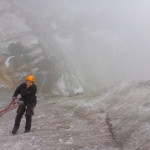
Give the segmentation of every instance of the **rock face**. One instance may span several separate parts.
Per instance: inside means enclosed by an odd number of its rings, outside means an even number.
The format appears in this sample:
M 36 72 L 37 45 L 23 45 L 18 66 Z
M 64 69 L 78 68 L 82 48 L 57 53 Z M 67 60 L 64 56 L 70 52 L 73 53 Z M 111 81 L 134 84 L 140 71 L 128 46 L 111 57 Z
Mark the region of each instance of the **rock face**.
M 0 3 L 0 28 L 1 32 L 0 41 L 0 69 L 1 73 L 0 80 L 0 84 L 4 85 L 11 89 L 15 87 L 21 82 L 25 80 L 25 79 L 28 74 L 32 74 L 36 76 L 37 82 L 36 82 L 39 87 L 39 93 L 48 93 L 53 96 L 58 95 L 62 95 L 66 96 L 78 94 L 83 92 L 83 89 L 80 84 L 76 75 L 73 70 L 73 69 L 66 67 L 66 63 L 62 54 L 61 56 L 57 54 L 57 50 L 46 45 L 44 40 L 39 38 L 38 34 L 32 29 L 32 26 L 27 23 L 25 16 L 21 14 L 21 11 L 15 7 L 11 1 L 2 0 Z M 50 52 L 48 54 L 47 48 Z

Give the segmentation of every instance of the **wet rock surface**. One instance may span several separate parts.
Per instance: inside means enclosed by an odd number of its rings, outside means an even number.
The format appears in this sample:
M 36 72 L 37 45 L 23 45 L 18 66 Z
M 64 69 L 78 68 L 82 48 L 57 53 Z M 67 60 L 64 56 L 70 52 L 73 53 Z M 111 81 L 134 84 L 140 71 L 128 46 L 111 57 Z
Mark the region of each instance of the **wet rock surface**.
M 72 96 L 83 92 L 83 89 L 78 78 L 77 74 L 73 71 L 72 66 L 70 67 L 68 62 L 62 53 L 60 53 L 58 48 L 52 47 L 47 39 L 49 37 L 49 33 L 47 36 L 40 29 L 40 28 L 35 25 L 30 24 L 26 17 L 22 12 L 22 8 L 18 8 L 13 1 L 7 0 L 0 0 L 0 29 L 1 33 L 0 40 L 0 84 L 2 84 L 10 89 L 15 88 L 20 82 L 24 81 L 28 74 L 32 74 L 36 76 L 36 84 L 40 85 L 39 92 L 42 93 L 48 93 L 52 96 Z M 36 22 L 33 18 L 33 22 Z M 40 38 L 44 36 L 46 38 Z M 38 34 L 42 33 L 42 35 Z M 46 27 L 43 28 L 46 29 Z

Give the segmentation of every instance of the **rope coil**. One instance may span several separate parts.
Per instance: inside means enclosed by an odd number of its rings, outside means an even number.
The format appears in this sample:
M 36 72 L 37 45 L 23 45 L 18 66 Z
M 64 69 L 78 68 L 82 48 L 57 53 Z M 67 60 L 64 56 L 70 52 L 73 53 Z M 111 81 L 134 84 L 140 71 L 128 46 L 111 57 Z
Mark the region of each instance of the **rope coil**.
M 1 111 L 0 112 L 0 117 L 6 113 L 18 107 L 19 105 L 19 103 L 18 103 L 20 99 L 19 98 L 16 102 L 16 100 L 11 102 L 6 108 Z

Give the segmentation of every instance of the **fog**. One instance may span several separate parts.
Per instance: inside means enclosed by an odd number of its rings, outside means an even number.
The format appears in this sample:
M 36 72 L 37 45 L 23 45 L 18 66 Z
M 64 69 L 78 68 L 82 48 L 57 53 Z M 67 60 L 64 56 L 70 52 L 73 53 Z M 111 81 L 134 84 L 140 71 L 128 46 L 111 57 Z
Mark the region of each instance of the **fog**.
M 62 55 L 71 68 L 74 70 L 84 89 L 94 90 L 109 87 L 121 81 L 140 80 L 149 80 L 150 74 L 149 66 L 150 62 L 150 21 L 149 22 L 150 14 L 150 10 L 149 8 L 150 2 L 147 0 L 140 1 L 140 0 L 99 0 L 13 0 L 13 5 L 15 5 L 17 9 L 23 13 L 26 21 L 39 36 L 43 41 L 41 42 L 48 42 L 51 46 L 51 48 L 47 48 L 48 51 L 56 54 L 54 55 Z
M 22 149 L 28 150 L 37 149 L 45 150 L 54 149 L 70 149 L 75 150 L 80 149 L 85 150 L 89 149 L 138 150 L 145 150 L 150 149 L 150 84 L 150 69 L 149 71 L 150 57 L 150 20 L 150 2 L 147 0 L 0 0 L 0 104 L 0 114 L 6 113 L 1 118 L 0 141 L 0 149 L 7 150 L 11 148 L 11 150 Z M 30 74 L 34 75 L 36 79 L 35 83 L 38 87 L 37 96 L 37 104 L 33 118 L 33 124 L 30 133 L 25 134 L 23 129 L 25 122 L 25 118 L 22 118 L 22 122 L 20 128 L 15 136 L 11 137 L 11 130 L 17 110 L 7 113 L 4 112 L 18 106 L 13 103 L 9 105 L 13 93 L 18 85 L 26 80 L 26 76 Z M 22 102 L 25 99 L 21 98 Z

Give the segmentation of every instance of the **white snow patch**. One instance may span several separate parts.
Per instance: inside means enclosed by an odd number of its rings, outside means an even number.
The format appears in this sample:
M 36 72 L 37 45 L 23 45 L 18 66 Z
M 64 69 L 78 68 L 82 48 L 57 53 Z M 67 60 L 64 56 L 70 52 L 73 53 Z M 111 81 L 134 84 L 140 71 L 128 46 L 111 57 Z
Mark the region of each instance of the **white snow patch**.
M 39 40 L 37 39 L 35 39 L 31 41 L 30 44 L 30 45 L 34 45 L 38 44 Z
M 82 91 L 84 91 L 82 87 L 78 87 L 80 88 L 75 88 L 74 91 L 75 94 L 80 94 L 84 92 Z
M 32 51 L 29 53 L 27 53 L 31 56 L 36 56 L 42 53 L 42 49 L 39 49 Z
M 68 141 L 65 142 L 66 146 L 67 145 L 73 144 L 73 138 L 71 136 Z
M 45 116 L 47 115 L 44 114 L 40 115 L 37 117 L 38 119 L 43 118 L 47 117 Z
M 72 76 L 74 79 L 78 87 L 79 88 L 74 88 L 74 93 L 76 94 L 80 94 L 84 92 L 84 90 L 79 82 L 79 81 L 75 75 L 72 75 Z
M 60 143 L 64 143 L 64 144 L 69 145 L 73 144 L 73 138 L 71 137 L 65 142 L 64 142 L 62 138 L 60 139 L 59 140 Z
M 28 75 L 28 72 L 22 72 L 20 73 L 16 73 L 16 77 L 20 78 L 18 77 L 24 77 Z
M 74 51 L 74 45 L 73 47 L 74 44 L 73 37 L 71 36 L 67 38 L 63 38 L 57 35 L 53 35 L 53 38 L 60 44 L 62 44 L 60 45 L 66 49 L 63 50 L 68 50 L 68 49 L 72 51 Z
M 5 62 L 6 67 L 8 68 L 9 67 L 11 58 L 15 57 L 16 56 L 11 56 L 7 58 Z
M 2 84 L 0 84 L 0 88 L 6 88 L 6 86 Z
M 68 96 L 69 94 L 67 90 L 66 85 L 64 79 L 64 75 L 62 75 L 57 82 L 57 85 L 64 95 Z
M 59 95 L 59 92 L 55 90 L 52 90 L 52 93 L 55 95 Z
M 32 72 L 36 72 L 39 71 L 39 68 L 34 68 L 33 67 Z
M 24 68 L 26 66 L 24 65 L 22 66 L 16 70 L 18 71 Z
M 59 139 L 59 142 L 63 143 L 63 140 L 61 139 Z
M 38 58 L 33 61 L 32 64 L 34 64 L 38 63 L 46 58 L 43 56 L 42 56 Z

